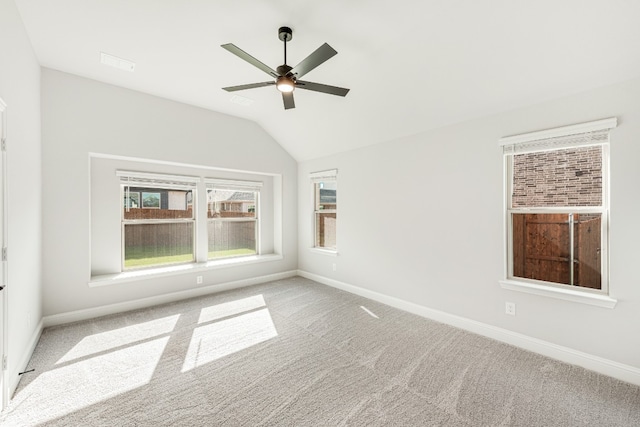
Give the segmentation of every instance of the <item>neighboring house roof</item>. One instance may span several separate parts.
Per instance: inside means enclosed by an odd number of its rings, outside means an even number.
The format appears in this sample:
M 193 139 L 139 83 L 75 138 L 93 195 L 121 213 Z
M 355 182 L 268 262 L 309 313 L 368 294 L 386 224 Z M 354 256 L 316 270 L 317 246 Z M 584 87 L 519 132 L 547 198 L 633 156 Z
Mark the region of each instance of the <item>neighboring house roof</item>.
M 255 202 L 255 198 L 254 193 L 250 192 L 241 192 L 229 190 L 216 190 L 208 194 L 208 202 L 238 201 Z
M 231 201 L 247 201 L 251 202 L 255 201 L 255 196 L 253 192 L 235 192 L 226 200 Z

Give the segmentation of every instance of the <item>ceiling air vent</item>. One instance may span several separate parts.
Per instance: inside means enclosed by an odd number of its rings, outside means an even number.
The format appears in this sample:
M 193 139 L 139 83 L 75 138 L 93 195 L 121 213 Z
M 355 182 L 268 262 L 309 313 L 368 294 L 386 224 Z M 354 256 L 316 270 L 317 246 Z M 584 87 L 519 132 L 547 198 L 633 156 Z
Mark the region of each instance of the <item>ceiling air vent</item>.
M 101 52 L 101 63 L 105 65 L 109 66 L 125 71 L 133 72 L 135 68 L 135 63 L 118 57 Z

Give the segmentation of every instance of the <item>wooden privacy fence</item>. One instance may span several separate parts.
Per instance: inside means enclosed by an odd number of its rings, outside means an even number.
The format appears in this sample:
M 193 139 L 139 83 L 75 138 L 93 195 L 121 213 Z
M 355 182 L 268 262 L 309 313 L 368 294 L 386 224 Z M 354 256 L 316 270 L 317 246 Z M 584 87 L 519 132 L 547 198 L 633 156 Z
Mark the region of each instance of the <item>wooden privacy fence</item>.
M 316 215 L 316 241 L 319 247 L 326 248 L 336 248 L 336 213 L 325 213 L 323 212 Z
M 178 252 L 191 251 L 193 247 L 193 222 L 183 222 L 181 223 L 139 224 L 125 224 L 125 253 L 127 249 L 136 248 L 146 248 L 146 252 L 151 254 L 159 248 L 177 248 Z
M 145 248 L 150 254 L 158 248 L 178 248 L 178 252 L 190 251 L 193 246 L 193 223 L 189 222 L 179 223 L 139 224 L 125 224 L 125 250 L 135 248 Z M 256 249 L 256 221 L 229 222 L 225 221 L 213 221 L 208 224 L 208 232 L 209 250 L 214 251 L 241 249 Z
M 214 213 L 209 210 L 208 213 L 208 218 L 255 218 L 256 215 L 255 212 L 248 212 L 226 211 L 222 211 L 218 213 Z
M 132 208 L 127 211 L 125 207 L 124 214 L 124 219 L 129 220 L 156 219 L 186 219 L 193 218 L 192 208 L 190 205 L 187 209 L 183 210 L 156 209 L 152 208 Z
M 599 289 L 601 288 L 601 216 L 597 214 L 573 214 L 572 218 L 567 214 L 513 214 L 513 276 Z M 571 248 L 571 240 L 573 240 L 573 252 Z
M 240 249 L 245 249 L 256 250 L 256 221 L 213 221 L 208 224 L 208 243 L 210 251 L 222 251 Z

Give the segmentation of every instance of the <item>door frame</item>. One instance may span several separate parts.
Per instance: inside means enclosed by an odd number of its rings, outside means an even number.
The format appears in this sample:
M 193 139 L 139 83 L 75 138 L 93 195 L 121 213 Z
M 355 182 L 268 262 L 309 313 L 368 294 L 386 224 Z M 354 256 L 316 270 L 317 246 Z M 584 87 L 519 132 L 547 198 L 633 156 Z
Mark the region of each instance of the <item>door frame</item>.
M 6 147 L 7 124 L 6 111 L 6 104 L 0 97 L 0 141 L 3 143 L 0 149 L 1 156 L 0 165 L 0 241 L 1 245 L 0 250 L 0 284 L 5 287 L 0 293 L 0 304 L 2 315 L 0 322 L 0 410 L 4 410 L 7 406 L 9 401 L 9 387 L 7 375 L 8 345 L 8 291 L 7 284 L 8 278 L 6 257 L 1 254 L 7 246 L 7 172 Z

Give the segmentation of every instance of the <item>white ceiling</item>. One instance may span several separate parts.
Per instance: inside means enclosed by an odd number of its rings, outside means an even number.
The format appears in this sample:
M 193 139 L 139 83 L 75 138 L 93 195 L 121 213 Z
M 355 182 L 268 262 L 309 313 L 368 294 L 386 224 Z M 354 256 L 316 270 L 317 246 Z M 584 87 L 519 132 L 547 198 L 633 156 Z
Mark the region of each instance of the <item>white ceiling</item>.
M 182 0 L 15 0 L 41 65 L 158 96 L 253 120 L 263 126 L 296 160 L 305 160 L 372 144 L 634 78 L 640 74 L 640 0 Z M 288 45 L 288 64 L 294 66 L 326 41 L 339 53 L 305 76 L 305 80 L 352 89 L 345 98 L 301 90 L 295 91 L 296 109 L 284 111 L 280 94 L 273 86 L 234 93 L 256 101 L 248 107 L 229 102 L 234 94 L 223 91 L 222 87 L 270 80 L 268 75 L 219 47 L 231 42 L 274 69 L 283 62 L 283 46 L 277 35 L 278 28 L 285 25 L 293 28 L 293 39 Z M 100 64 L 100 51 L 136 62 L 134 74 Z

